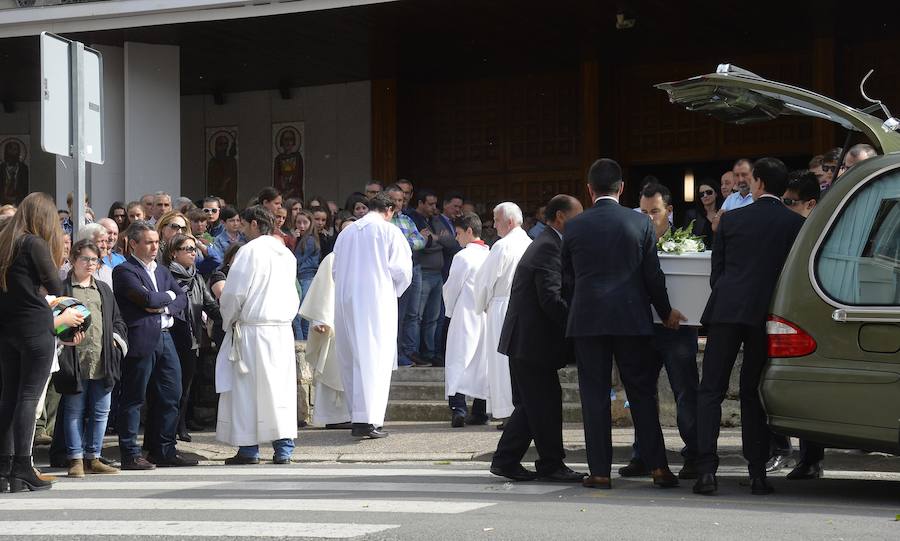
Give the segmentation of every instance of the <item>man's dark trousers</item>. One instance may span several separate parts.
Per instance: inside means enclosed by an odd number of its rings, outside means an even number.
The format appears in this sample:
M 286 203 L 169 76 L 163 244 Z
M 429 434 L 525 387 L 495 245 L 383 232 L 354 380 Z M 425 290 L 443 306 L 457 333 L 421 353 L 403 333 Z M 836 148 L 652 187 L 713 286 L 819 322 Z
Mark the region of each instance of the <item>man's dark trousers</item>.
M 492 466 L 502 468 L 511 468 L 520 464 L 533 439 L 539 458 L 535 463 L 537 475 L 548 475 L 562 468 L 565 455 L 563 450 L 562 427 L 562 395 L 556 366 L 546 366 L 520 359 L 509 358 L 509 362 L 513 396 L 514 411 L 506 422 L 505 427 L 492 461 Z
M 175 457 L 175 440 L 181 391 L 181 365 L 175 347 L 169 332 L 163 330 L 154 350 L 143 358 L 128 357 L 123 361 L 122 380 L 122 394 L 120 400 L 118 435 L 122 458 L 141 455 L 141 448 L 136 441 L 140 423 L 140 411 L 148 391 L 148 384 L 152 386 L 154 404 L 149 410 L 145 432 L 153 431 L 153 434 L 145 433 L 145 437 L 151 443 L 149 451 L 152 457 L 164 459 Z
M 649 468 L 654 469 L 667 466 L 662 430 L 659 424 L 656 400 L 657 374 L 657 362 L 648 336 L 592 336 L 574 338 L 589 469 L 592 475 L 606 477 L 610 475 L 612 459 L 612 438 L 610 408 L 611 369 L 614 357 L 628 397 L 637 438 L 641 442 L 642 458 Z
M 767 359 L 767 337 L 764 325 L 722 324 L 710 324 L 703 364 L 703 373 L 698 392 L 698 457 L 697 466 L 700 473 L 716 473 L 718 466 L 717 444 L 721 419 L 721 405 L 727 393 L 730 377 L 740 346 L 744 344 L 744 352 L 740 375 L 740 396 L 743 452 L 748 464 L 748 471 L 752 477 L 765 476 L 765 466 L 769 456 L 770 433 L 758 391 L 761 375 Z
M 695 461 L 697 454 L 697 395 L 699 383 L 699 375 L 697 366 L 698 338 L 697 328 L 684 326 L 676 330 L 668 329 L 657 323 L 654 327 L 654 337 L 653 348 L 658 357 L 657 378 L 662 365 L 666 368 L 667 375 L 676 403 L 676 420 L 680 436 L 685 445 L 681 452 L 685 461 Z M 633 447 L 633 459 L 640 460 L 640 445 L 636 438 Z

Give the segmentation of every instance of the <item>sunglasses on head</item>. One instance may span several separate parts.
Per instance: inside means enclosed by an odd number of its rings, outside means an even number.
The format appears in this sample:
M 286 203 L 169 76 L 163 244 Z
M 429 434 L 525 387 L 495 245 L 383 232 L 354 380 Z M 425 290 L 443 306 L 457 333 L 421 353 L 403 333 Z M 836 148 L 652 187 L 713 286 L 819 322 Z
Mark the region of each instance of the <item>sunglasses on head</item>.
M 701 196 L 710 196 L 715 194 L 714 190 L 708 189 L 710 190 L 703 190 L 699 192 Z

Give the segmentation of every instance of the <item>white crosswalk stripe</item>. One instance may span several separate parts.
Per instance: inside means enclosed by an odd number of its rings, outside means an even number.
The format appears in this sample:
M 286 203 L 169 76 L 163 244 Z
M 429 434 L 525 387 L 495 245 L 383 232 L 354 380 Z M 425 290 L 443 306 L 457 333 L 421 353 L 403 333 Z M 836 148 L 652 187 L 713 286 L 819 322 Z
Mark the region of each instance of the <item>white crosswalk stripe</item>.
M 137 536 L 157 537 L 302 538 L 345 539 L 399 529 L 414 516 L 431 515 L 440 516 L 482 512 L 499 504 L 507 495 L 538 496 L 567 490 L 571 485 L 532 483 L 507 483 L 480 468 L 337 466 L 282 466 L 236 467 L 212 466 L 122 473 L 114 476 L 88 476 L 83 479 L 61 478 L 49 492 L 15 495 L 0 495 L 0 536 L 42 537 L 67 536 L 129 538 Z

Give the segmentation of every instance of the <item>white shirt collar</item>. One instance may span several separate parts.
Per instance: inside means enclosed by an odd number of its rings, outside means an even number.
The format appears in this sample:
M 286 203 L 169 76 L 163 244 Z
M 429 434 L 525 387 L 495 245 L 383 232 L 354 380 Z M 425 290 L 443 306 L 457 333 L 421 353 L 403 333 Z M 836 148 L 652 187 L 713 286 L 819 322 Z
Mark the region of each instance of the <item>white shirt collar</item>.
M 142 266 L 147 272 L 151 274 L 155 273 L 157 266 L 157 262 L 154 260 L 147 264 L 142 260 L 138 258 L 135 258 Z
M 604 199 L 609 199 L 614 201 L 618 204 L 619 200 L 617 197 L 609 195 L 605 195 L 603 196 L 597 197 L 593 202 L 595 205 L 599 200 Z
M 759 200 L 760 199 L 768 197 L 768 198 L 772 198 L 780 202 L 783 202 L 782 199 L 772 194 L 766 193 L 763 194 L 759 196 Z

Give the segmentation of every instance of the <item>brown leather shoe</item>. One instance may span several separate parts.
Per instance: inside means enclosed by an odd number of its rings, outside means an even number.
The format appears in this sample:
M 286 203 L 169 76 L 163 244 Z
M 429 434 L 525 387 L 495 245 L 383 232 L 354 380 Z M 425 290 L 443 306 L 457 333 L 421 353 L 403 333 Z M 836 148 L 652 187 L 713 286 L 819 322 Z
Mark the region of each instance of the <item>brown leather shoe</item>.
M 611 489 L 611 482 L 610 477 L 603 477 L 599 476 L 589 475 L 583 479 L 582 484 L 585 488 L 606 489 Z
M 670 488 L 677 487 L 679 484 L 678 478 L 674 475 L 668 467 L 664 467 L 651 470 L 651 474 L 653 481 L 653 485 L 662 488 Z

